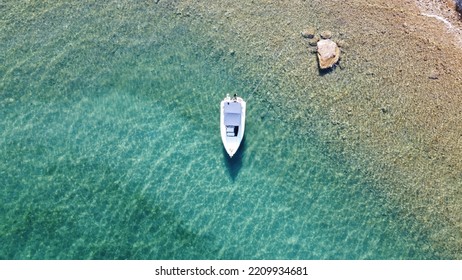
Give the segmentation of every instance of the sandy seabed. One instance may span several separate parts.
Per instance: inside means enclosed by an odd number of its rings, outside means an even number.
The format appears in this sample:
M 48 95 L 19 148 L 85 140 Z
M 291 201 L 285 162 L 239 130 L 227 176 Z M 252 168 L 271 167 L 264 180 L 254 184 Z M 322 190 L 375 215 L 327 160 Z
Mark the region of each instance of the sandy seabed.
M 144 44 L 148 41 L 141 30 L 148 27 L 147 20 L 135 28 L 136 9 L 143 11 L 143 19 L 148 19 L 150 8 L 153 16 L 162 14 L 167 22 L 172 19 L 185 25 L 186 29 L 199 33 L 196 44 L 205 52 L 210 51 L 207 59 L 223 62 L 230 67 L 229 77 L 248 77 L 241 85 L 254 85 L 240 93 L 248 102 L 248 107 L 265 102 L 263 108 L 271 108 L 271 113 L 261 112 L 260 119 L 284 123 L 295 135 L 320 141 L 324 154 L 343 167 L 343 174 L 358 174 L 365 192 L 373 192 L 378 201 L 385 201 L 385 206 L 400 216 L 397 220 L 418 221 L 415 231 L 429 238 L 435 251 L 440 252 L 435 258 L 462 259 L 462 117 L 462 93 L 461 89 L 462 53 L 459 17 L 447 1 L 415 0 L 283 0 L 279 1 L 259 0 L 214 1 L 206 0 L 160 0 L 104 4 L 110 9 L 96 9 L 90 5 L 74 4 L 82 9 L 76 12 L 69 3 L 59 3 L 68 14 L 51 11 L 49 19 L 47 5 L 53 6 L 53 2 L 41 1 L 43 15 L 26 5 L 10 4 L 14 9 L 2 19 L 7 23 L 1 38 L 15 38 L 5 41 L 5 48 L 19 57 L 32 52 L 32 60 L 16 60 L 0 54 L 0 59 L 6 62 L 0 70 L 5 73 L 0 88 L 6 85 L 12 93 L 34 96 L 36 88 L 27 86 L 28 82 L 48 88 L 56 88 L 53 68 L 67 70 L 62 73 L 77 85 L 82 78 L 74 75 L 105 67 L 97 63 L 98 54 L 106 55 L 108 62 L 114 55 L 99 45 L 121 45 L 126 55 L 134 51 L 128 47 L 137 45 L 135 33 Z M 314 46 L 299 33 L 309 27 L 316 29 L 317 33 L 327 30 L 332 31 L 332 38 L 341 45 L 342 54 L 339 65 L 331 71 L 319 72 Z M 87 15 L 92 21 L 86 26 L 97 27 L 103 30 L 88 30 L 84 41 L 78 41 L 80 26 L 66 26 L 69 17 L 76 19 L 81 15 Z M 111 69 L 104 69 L 94 89 L 111 85 Z M 83 58 L 90 53 L 92 58 L 78 65 L 83 69 L 74 69 L 74 64 L 64 67 L 59 63 Z M 28 32 L 39 18 L 53 25 Z M 18 100 L 6 95 L 2 107 Z M 71 47 L 73 42 L 82 47 L 79 52 L 70 52 Z M 176 215 L 161 215 L 162 220 L 175 220 Z M 30 66 L 31 72 L 21 72 L 22 66 Z M 38 76 L 46 78 L 40 83 L 31 79 Z M 21 43 L 29 40 L 36 44 L 30 46 Z M 17 15 L 31 15 L 24 21 Z M 198 239 L 197 245 L 202 249 L 203 239 Z M 43 99 L 53 95 L 46 90 Z M 98 38 L 105 29 L 107 36 Z M 104 16 L 96 12 L 105 10 Z M 101 50 L 94 54 L 89 50 Z M 42 67 L 32 67 L 36 63 Z
M 416 219 L 428 230 L 435 247 L 447 253 L 444 258 L 462 259 L 462 124 L 462 92 L 460 88 L 462 73 L 462 51 L 456 14 L 448 4 L 435 1 L 391 0 L 319 1 L 272 1 L 264 0 L 242 1 L 212 1 L 186 0 L 170 4 L 177 16 L 184 18 L 185 23 L 205 32 L 209 38 L 213 38 L 216 49 L 211 51 L 227 54 L 222 58 L 235 61 L 235 70 L 259 82 L 248 94 L 253 98 L 265 99 L 272 103 L 280 121 L 294 124 L 294 133 L 305 135 L 316 134 L 328 147 L 331 157 L 343 158 L 349 169 L 362 172 L 374 187 L 373 191 L 387 198 L 391 205 L 398 208 L 401 215 Z M 319 32 L 332 30 L 334 40 L 342 43 L 342 54 L 340 65 L 332 71 L 319 72 L 313 48 L 299 33 L 307 27 L 313 27 Z M 452 22 L 451 27 L 442 18 L 447 15 Z

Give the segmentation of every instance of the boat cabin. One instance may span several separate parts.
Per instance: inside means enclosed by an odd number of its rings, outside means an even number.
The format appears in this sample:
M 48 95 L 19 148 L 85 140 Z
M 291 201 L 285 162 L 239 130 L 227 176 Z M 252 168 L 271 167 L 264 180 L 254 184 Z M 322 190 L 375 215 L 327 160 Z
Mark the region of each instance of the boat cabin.
M 224 123 L 226 127 L 226 136 L 229 137 L 237 137 L 239 129 L 239 126 L 241 122 L 241 116 L 242 108 L 240 103 L 233 101 L 229 101 L 231 102 L 225 102 L 224 107 Z

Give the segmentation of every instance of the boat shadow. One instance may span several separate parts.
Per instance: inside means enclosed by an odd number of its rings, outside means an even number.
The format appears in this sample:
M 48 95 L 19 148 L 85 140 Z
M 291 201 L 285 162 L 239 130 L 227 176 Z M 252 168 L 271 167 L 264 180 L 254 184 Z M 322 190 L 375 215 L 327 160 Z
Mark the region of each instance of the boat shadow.
M 223 156 L 230 176 L 233 182 L 234 182 L 242 166 L 242 159 L 245 149 L 245 135 L 242 140 L 239 148 L 232 158 L 230 158 L 223 146 L 222 152 L 223 150 Z

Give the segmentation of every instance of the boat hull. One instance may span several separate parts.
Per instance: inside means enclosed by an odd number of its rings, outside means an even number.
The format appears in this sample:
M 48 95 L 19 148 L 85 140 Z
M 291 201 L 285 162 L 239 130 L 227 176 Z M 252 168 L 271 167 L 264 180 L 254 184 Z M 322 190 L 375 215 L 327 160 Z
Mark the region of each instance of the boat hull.
M 237 97 L 231 98 L 228 96 L 221 102 L 220 123 L 220 127 L 221 137 L 225 150 L 231 158 L 237 151 L 243 139 L 244 135 L 245 127 L 246 107 L 246 103 L 241 97 Z

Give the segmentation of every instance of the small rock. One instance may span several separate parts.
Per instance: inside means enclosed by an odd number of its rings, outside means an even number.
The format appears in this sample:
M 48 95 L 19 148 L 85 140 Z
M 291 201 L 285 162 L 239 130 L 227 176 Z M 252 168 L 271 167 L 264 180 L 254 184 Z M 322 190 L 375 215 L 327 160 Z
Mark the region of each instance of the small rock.
M 319 63 L 319 67 L 322 69 L 326 69 L 332 67 L 334 64 L 338 62 L 340 55 L 340 50 L 336 43 L 329 39 L 322 39 L 324 40 L 320 40 L 317 44 L 317 51 Z
M 311 39 L 315 36 L 316 30 L 314 28 L 310 27 L 309 27 L 305 29 L 301 32 L 301 35 L 305 38 Z
M 336 41 L 336 42 L 338 46 L 338 47 L 342 48 L 347 47 L 347 43 L 343 40 L 340 40 Z
M 352 110 L 351 106 L 350 108 L 349 106 L 347 109 L 347 114 L 348 116 L 352 116 L 353 115 Z
M 390 109 L 389 106 L 385 106 L 380 108 L 381 112 L 385 114 L 388 113 L 389 113 Z
M 321 38 L 317 35 L 313 35 L 315 36 L 313 38 L 309 40 L 308 44 L 311 46 L 317 46 L 317 44 L 320 39 Z
M 435 70 L 434 70 L 429 74 L 428 78 L 434 80 L 438 79 L 439 77 L 439 73 Z
M 330 39 L 332 36 L 332 32 L 330 31 L 324 31 L 320 33 L 321 38 L 324 39 Z

